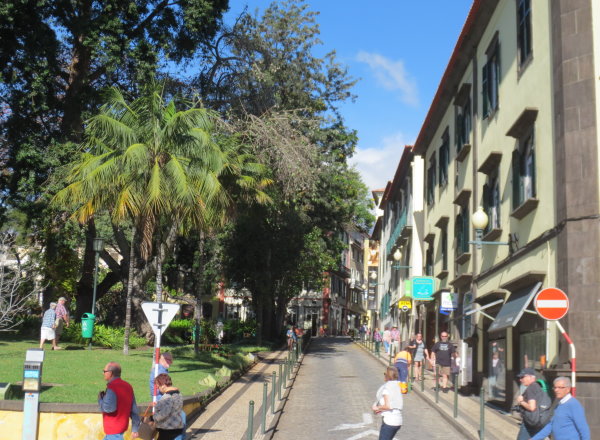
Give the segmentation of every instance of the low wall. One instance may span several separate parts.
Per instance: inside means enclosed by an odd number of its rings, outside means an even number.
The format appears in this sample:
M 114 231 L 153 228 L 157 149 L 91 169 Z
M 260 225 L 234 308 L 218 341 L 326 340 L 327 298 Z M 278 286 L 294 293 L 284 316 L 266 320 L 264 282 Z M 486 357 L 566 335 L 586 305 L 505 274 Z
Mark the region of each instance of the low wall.
M 38 424 L 38 440 L 102 440 L 104 436 L 102 425 L 102 415 L 96 404 L 75 404 L 41 403 Z M 23 414 L 23 401 L 0 401 L 0 439 L 22 439 Z M 209 391 L 193 396 L 184 397 L 184 410 L 191 420 L 202 408 L 203 403 L 213 393 Z M 143 414 L 149 404 L 138 404 L 139 413 Z M 132 439 L 129 430 L 125 435 L 126 440 Z

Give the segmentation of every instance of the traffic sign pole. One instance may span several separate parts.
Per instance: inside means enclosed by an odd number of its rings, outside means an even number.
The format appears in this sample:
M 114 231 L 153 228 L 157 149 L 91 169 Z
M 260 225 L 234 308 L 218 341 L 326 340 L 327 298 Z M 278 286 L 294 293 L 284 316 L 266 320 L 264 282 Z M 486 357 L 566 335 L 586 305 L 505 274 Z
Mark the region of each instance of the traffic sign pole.
M 571 356 L 571 380 L 572 384 L 571 393 L 575 398 L 576 394 L 576 351 L 575 346 L 573 342 L 563 327 L 557 319 L 556 324 L 558 328 L 568 343 Z

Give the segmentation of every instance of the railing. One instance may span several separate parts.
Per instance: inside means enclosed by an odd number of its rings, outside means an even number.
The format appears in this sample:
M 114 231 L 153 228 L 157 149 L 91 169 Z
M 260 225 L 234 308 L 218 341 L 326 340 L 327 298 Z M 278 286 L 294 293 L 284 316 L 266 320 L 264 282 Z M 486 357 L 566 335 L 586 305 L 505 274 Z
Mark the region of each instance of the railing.
M 392 249 L 395 245 L 398 239 L 401 235 L 404 229 L 408 226 L 412 226 L 412 215 L 408 216 L 413 211 L 410 209 L 403 209 L 392 231 L 386 245 L 386 255 L 390 255 Z

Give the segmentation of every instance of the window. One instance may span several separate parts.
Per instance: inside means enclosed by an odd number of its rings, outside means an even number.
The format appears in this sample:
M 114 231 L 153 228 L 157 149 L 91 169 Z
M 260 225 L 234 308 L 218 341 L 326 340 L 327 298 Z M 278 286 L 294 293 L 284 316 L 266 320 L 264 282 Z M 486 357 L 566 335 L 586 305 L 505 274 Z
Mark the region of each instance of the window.
M 426 256 L 425 275 L 428 276 L 433 276 L 434 274 L 434 252 L 433 245 L 429 244 L 428 248 L 426 252 Z
M 435 195 L 436 173 L 436 164 L 435 157 L 433 157 L 430 163 L 427 174 L 427 204 L 432 206 L 435 202 Z
M 448 182 L 448 175 L 449 153 L 449 138 L 448 129 L 447 127 L 442 138 L 442 143 L 439 150 L 439 159 L 440 163 L 439 170 L 439 186 L 444 187 Z
M 529 59 L 532 54 L 531 29 L 531 0 L 517 0 L 517 33 L 518 55 L 519 65 L 521 66 Z
M 470 97 L 467 97 L 465 103 L 456 107 L 455 130 L 455 140 L 457 153 L 460 152 L 464 145 L 470 143 L 471 121 L 471 104 Z
M 489 220 L 487 228 L 485 232 L 489 232 L 493 229 L 500 229 L 500 205 L 501 201 L 500 192 L 500 184 L 498 176 L 498 169 L 496 168 L 493 172 L 489 174 L 487 181 L 483 188 L 483 208 L 487 215 Z
M 529 199 L 535 198 L 536 194 L 535 175 L 535 161 L 534 138 L 534 132 L 532 130 L 520 140 L 518 149 L 513 152 L 512 164 L 513 172 L 513 208 L 515 209 Z
M 460 212 L 456 219 L 455 228 L 455 233 L 457 241 L 457 256 L 464 254 L 469 252 L 469 214 L 467 209 L 464 205 L 460 208 Z
M 442 270 L 446 271 L 447 269 L 448 271 L 448 241 L 447 226 L 444 226 L 441 230 L 441 248 L 442 266 Z
M 482 87 L 483 117 L 485 118 L 492 115 L 498 108 L 498 99 L 500 72 L 500 46 L 496 36 L 495 37 L 487 52 L 488 57 L 487 62 L 482 69 Z
M 487 395 L 488 400 L 504 401 L 506 397 L 506 339 L 498 339 L 493 341 L 489 341 L 488 352 L 488 387 L 489 387 Z

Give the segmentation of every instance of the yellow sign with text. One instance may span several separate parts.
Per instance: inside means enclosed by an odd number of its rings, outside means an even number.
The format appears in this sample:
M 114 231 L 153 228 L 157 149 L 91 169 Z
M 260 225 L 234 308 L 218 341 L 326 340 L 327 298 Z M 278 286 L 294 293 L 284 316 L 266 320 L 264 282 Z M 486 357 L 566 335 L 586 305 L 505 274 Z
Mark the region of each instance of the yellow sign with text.
M 402 300 L 398 302 L 398 308 L 404 310 L 413 308 L 412 307 L 412 301 L 408 300 Z

